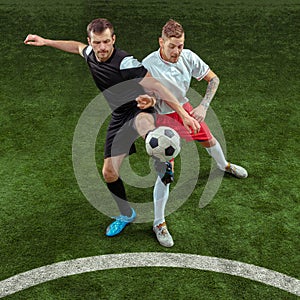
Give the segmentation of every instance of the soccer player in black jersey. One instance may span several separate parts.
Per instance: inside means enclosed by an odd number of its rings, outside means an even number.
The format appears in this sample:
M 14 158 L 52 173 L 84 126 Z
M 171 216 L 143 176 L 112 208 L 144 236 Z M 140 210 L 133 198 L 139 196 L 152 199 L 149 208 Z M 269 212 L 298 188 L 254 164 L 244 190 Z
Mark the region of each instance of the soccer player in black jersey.
M 182 117 L 184 125 L 189 131 L 198 132 L 200 128 L 199 123 L 185 111 L 171 92 L 155 79 L 151 75 L 132 55 L 115 47 L 116 37 L 113 26 L 107 19 L 100 18 L 92 21 L 87 27 L 88 45 L 75 41 L 52 40 L 36 35 L 29 34 L 23 42 L 28 45 L 41 46 L 49 46 L 67 52 L 78 54 L 85 58 L 97 87 L 101 90 L 112 110 L 112 117 L 107 131 L 105 149 L 105 157 L 102 171 L 104 179 L 118 206 L 121 214 L 107 227 L 106 236 L 114 236 L 120 233 L 126 225 L 134 221 L 136 214 L 128 203 L 124 186 L 119 174 L 120 167 L 126 155 L 133 153 L 135 150 L 133 142 L 139 136 L 145 137 L 147 133 L 155 128 L 154 121 L 154 98 L 147 96 L 145 91 L 160 95 L 160 99 L 165 99 L 166 103 Z

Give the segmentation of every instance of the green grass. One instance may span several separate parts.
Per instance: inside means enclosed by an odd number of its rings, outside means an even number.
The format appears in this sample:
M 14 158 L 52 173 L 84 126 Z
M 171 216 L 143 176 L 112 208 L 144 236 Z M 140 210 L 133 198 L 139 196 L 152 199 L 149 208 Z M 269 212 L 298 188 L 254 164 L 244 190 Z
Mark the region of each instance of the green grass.
M 0 0 L 0 23 L 3 36 L 0 42 L 1 53 L 0 134 L 0 257 L 1 265 L 0 280 L 37 267 L 71 259 L 112 253 L 145 252 L 189 253 L 230 259 L 260 266 L 299 278 L 300 263 L 299 248 L 299 135 L 299 27 L 299 4 L 295 1 L 221 1 L 212 3 L 201 1 L 177 1 L 170 3 L 166 1 L 42 1 L 28 0 L 24 2 Z M 198 146 L 201 164 L 198 183 L 187 202 L 167 218 L 176 245 L 170 250 L 159 246 L 151 231 L 151 223 L 133 224 L 127 228 L 124 234 L 112 239 L 105 238 L 104 231 L 110 219 L 92 207 L 78 187 L 72 165 L 72 144 L 75 127 L 83 110 L 98 93 L 83 59 L 54 49 L 29 47 L 22 43 L 28 33 L 35 33 L 56 39 L 71 39 L 85 41 L 85 29 L 88 22 L 98 16 L 109 18 L 115 25 L 118 46 L 130 52 L 140 59 L 158 47 L 157 40 L 162 26 L 171 17 L 181 22 L 186 30 L 186 46 L 200 55 L 220 77 L 221 83 L 212 106 L 222 126 L 226 140 L 228 159 L 247 167 L 250 177 L 244 181 L 225 176 L 221 186 L 212 202 L 203 209 L 199 209 L 199 200 L 210 172 L 210 160 L 206 152 Z M 239 299 L 296 299 L 296 296 L 272 287 L 238 277 L 197 270 L 166 268 L 132 268 L 94 272 L 68 277 L 39 285 L 10 296 L 6 299 Z M 127 185 L 129 198 L 133 201 L 152 201 L 152 189 L 138 189 Z M 142 152 L 131 159 L 138 175 L 147 168 L 141 140 L 138 145 Z M 96 149 L 97 164 L 101 171 L 104 127 L 102 128 Z M 205 84 L 192 81 L 192 88 L 203 95 L 205 90 Z

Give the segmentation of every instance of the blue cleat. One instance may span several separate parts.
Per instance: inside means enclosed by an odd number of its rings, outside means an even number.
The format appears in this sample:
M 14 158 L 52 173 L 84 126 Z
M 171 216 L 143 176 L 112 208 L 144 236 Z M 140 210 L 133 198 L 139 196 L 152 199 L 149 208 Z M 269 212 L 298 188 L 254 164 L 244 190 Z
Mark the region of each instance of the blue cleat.
M 132 213 L 131 217 L 123 216 L 125 215 L 121 215 L 112 218 L 117 219 L 109 225 L 106 230 L 106 236 L 108 236 L 110 237 L 118 235 L 128 224 L 134 221 L 136 217 L 136 213 L 134 209 L 132 207 Z

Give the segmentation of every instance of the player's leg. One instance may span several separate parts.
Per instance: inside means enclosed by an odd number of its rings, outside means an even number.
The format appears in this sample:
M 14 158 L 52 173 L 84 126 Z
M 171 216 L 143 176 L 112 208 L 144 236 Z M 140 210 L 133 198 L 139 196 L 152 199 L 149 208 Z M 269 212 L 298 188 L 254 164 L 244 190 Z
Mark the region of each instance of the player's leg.
M 119 176 L 119 171 L 124 158 L 127 155 L 125 154 L 117 156 L 105 158 L 103 168 L 102 170 L 103 176 L 108 188 L 117 204 L 121 214 L 117 217 L 115 217 L 116 220 L 110 224 L 107 228 L 106 233 L 107 236 L 114 236 L 118 234 L 130 223 L 135 219 L 136 215 L 135 211 L 130 206 L 127 200 L 125 189 L 122 179 Z
M 165 209 L 166 205 L 169 195 L 169 188 L 170 184 L 166 184 L 166 185 L 162 182 L 161 177 L 164 174 L 159 174 L 155 183 L 154 188 L 153 194 L 154 206 L 154 214 L 153 231 L 155 232 L 158 242 L 163 246 L 168 247 L 172 247 L 174 244 L 172 237 L 167 228 L 165 217 Z M 172 162 L 172 167 L 174 170 L 174 162 Z
M 199 141 L 204 148 L 206 149 L 209 154 L 216 162 L 219 169 L 226 172 L 231 174 L 238 178 L 246 178 L 248 175 L 247 170 L 242 167 L 231 163 L 226 160 L 224 153 L 221 146 L 217 140 L 211 135 L 212 136 L 208 140 L 204 140 L 203 137 Z M 201 124 L 201 128 L 203 126 L 202 122 Z
M 164 185 L 160 177 L 164 174 L 159 170 L 159 164 L 155 164 L 155 168 L 158 173 L 158 176 L 154 186 L 153 196 L 154 204 L 154 215 L 153 230 L 159 243 L 163 246 L 167 247 L 171 247 L 175 244 L 170 233 L 167 228 L 165 217 L 165 209 L 169 196 L 169 192 L 170 184 L 166 183 Z M 157 115 L 156 126 L 165 126 L 170 127 L 177 131 L 179 135 L 186 130 L 182 124 L 182 119 L 175 113 L 167 115 Z M 172 174 L 174 170 L 174 161 L 171 162 Z
M 168 199 L 169 193 L 169 183 L 173 181 L 174 176 L 173 171 L 173 164 L 169 162 L 160 162 L 159 160 L 155 160 L 155 168 L 158 173 L 158 176 L 155 184 L 153 193 L 154 203 L 154 218 L 153 229 L 160 244 L 166 247 L 172 247 L 174 244 L 172 237 L 169 232 L 167 228 L 164 215 L 166 203 Z M 153 115 L 147 113 L 141 112 L 136 116 L 135 121 L 135 127 L 140 136 L 141 136 L 145 139 L 147 133 L 155 128 L 155 121 Z
M 130 217 L 132 213 L 130 205 L 128 203 L 125 190 L 122 179 L 119 176 L 119 171 L 124 158 L 125 158 L 126 154 L 105 158 L 102 171 L 103 176 L 108 188 L 112 194 L 115 200 L 122 215 Z
M 127 135 L 127 127 L 126 119 L 112 116 L 107 132 L 105 146 L 105 157 L 102 172 L 105 181 L 120 211 L 120 215 L 114 219 L 117 219 L 107 227 L 106 234 L 108 236 L 113 236 L 119 234 L 125 227 L 127 225 L 135 219 L 136 215 L 134 211 L 130 206 L 127 200 L 126 194 L 123 182 L 119 175 L 120 168 L 125 156 L 135 152 L 135 148 L 130 141 L 131 137 L 131 134 Z
M 226 159 L 223 151 L 219 143 L 211 133 L 209 128 L 205 122 L 200 122 L 200 131 L 196 134 L 191 135 L 191 138 L 200 142 L 202 146 L 206 149 L 210 156 L 217 162 L 218 168 L 233 175 L 238 178 L 246 178 L 248 175 L 247 171 L 243 167 L 233 164 L 229 163 Z M 188 101 L 184 106 L 184 107 L 189 113 L 192 107 Z
M 209 139 L 208 140 L 204 140 L 203 136 L 200 141 L 199 139 L 200 144 L 206 149 L 209 154 L 216 162 L 219 169 L 224 170 L 228 164 L 227 160 L 226 160 L 222 149 L 218 141 L 211 135 Z

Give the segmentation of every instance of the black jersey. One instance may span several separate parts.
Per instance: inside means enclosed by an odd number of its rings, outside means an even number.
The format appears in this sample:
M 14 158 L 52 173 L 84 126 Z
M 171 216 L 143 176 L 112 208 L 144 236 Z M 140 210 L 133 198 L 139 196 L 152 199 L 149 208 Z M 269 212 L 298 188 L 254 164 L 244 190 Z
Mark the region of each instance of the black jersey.
M 139 61 L 125 51 L 115 48 L 111 56 L 107 61 L 103 62 L 98 61 L 91 46 L 87 46 L 83 51 L 83 55 L 87 62 L 94 80 L 97 86 L 103 94 L 112 110 L 116 112 L 120 112 L 130 108 L 136 105 L 135 99 L 140 95 L 145 93 L 144 89 L 138 82 L 145 77 L 147 70 Z

